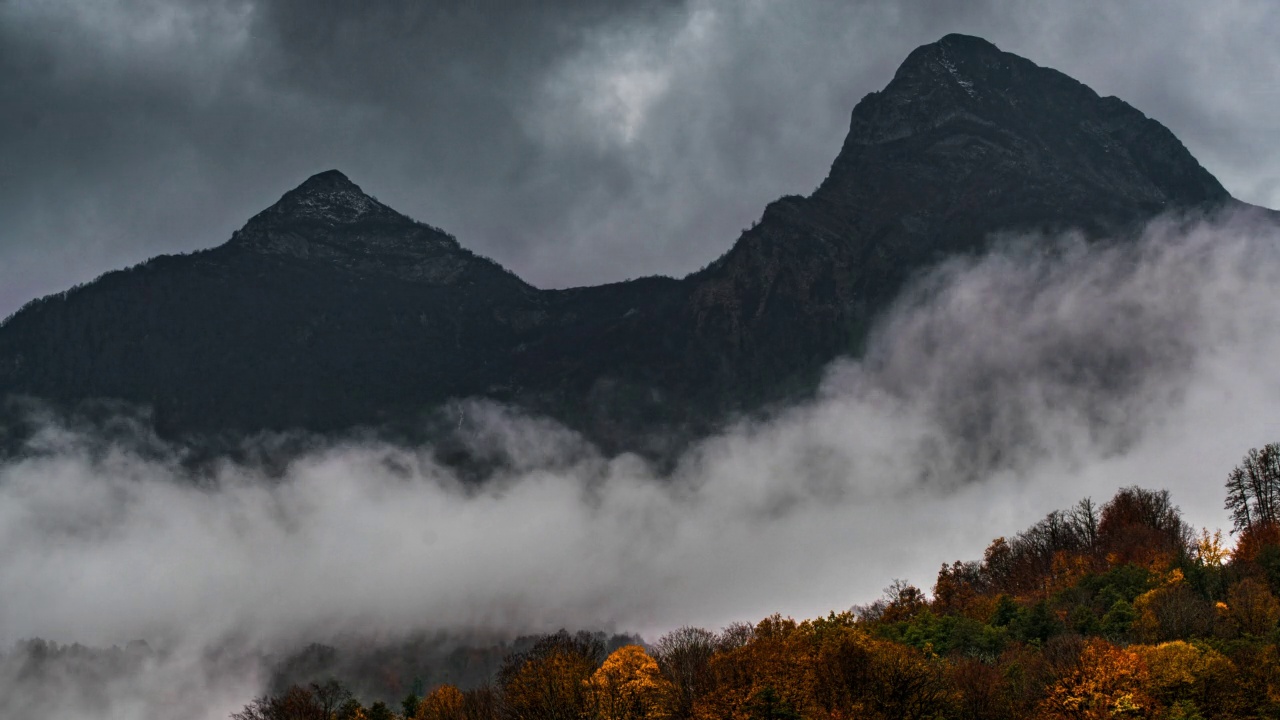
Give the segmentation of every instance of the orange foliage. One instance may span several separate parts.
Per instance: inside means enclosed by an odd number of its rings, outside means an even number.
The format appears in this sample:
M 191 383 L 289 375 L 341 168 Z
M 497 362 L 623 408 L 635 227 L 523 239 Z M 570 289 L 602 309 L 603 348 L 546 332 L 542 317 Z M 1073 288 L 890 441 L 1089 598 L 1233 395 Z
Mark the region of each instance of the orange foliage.
M 1166 567 L 1186 549 L 1184 543 L 1190 540 L 1190 532 L 1183 524 L 1177 508 L 1172 505 L 1167 491 L 1155 491 L 1134 487 L 1122 489 L 1103 507 L 1098 527 L 1098 539 L 1101 552 L 1111 565 L 1133 564 L 1154 569 Z
M 783 701 L 797 708 L 807 707 L 810 691 L 812 660 L 810 648 L 800 635 L 805 632 L 795 620 L 775 615 L 758 623 L 752 638 L 746 644 L 715 655 L 710 662 L 712 689 L 694 706 L 694 717 L 706 720 L 748 720 L 750 700 L 768 688 Z
M 994 609 L 994 599 L 984 593 L 981 567 L 975 563 L 962 563 L 957 561 L 951 565 L 942 564 L 933 591 L 934 600 L 931 605 L 936 613 L 960 615 L 979 621 L 985 621 Z
M 1232 562 L 1255 562 L 1263 548 L 1269 546 L 1280 545 L 1280 525 L 1271 523 L 1257 524 L 1242 531 L 1232 554 Z
M 602 720 L 648 720 L 663 717 L 671 703 L 673 690 L 671 683 L 662 676 L 656 661 L 638 645 L 627 645 L 613 652 L 594 673 L 589 681 L 595 715 Z
M 913 585 L 896 581 L 887 590 L 889 597 L 881 618 L 885 622 L 891 623 L 909 620 L 928 606 L 924 593 Z
M 1051 596 L 1055 593 L 1073 586 L 1082 578 L 1094 570 L 1094 561 L 1088 554 L 1080 552 L 1057 551 L 1053 555 L 1050 572 L 1044 580 L 1045 596 Z
M 1121 717 L 1130 718 L 1158 718 L 1156 701 L 1145 690 L 1149 677 L 1149 671 L 1143 657 L 1131 649 L 1118 648 L 1099 638 L 1087 642 L 1080 655 L 1078 668 L 1061 677 L 1038 708 L 1037 717 L 1050 719 L 1099 720 Z
M 712 661 L 713 687 L 695 706 L 695 717 L 707 720 L 746 720 L 760 716 L 763 696 L 769 698 L 770 716 L 830 719 L 919 719 L 936 717 L 951 707 L 955 698 L 946 681 L 944 662 L 901 644 L 869 636 L 848 614 L 832 615 L 828 618 L 800 623 L 775 616 L 760 623 L 752 640 L 744 646 L 716 654 Z

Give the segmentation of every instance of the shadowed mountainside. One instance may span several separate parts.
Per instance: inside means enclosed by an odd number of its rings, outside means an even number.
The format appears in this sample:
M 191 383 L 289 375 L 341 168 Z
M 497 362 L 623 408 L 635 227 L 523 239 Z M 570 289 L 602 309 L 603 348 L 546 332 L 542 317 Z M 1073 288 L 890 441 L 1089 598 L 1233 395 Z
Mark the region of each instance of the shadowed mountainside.
M 66 410 L 99 399 L 147 406 L 162 438 L 236 437 L 265 430 L 335 433 L 374 426 L 399 437 L 439 436 L 451 422 L 430 412 L 450 399 L 479 396 L 504 401 L 562 420 L 605 448 L 662 456 L 680 442 L 707 432 L 727 417 L 812 392 L 824 366 L 839 355 L 860 353 L 871 325 L 913 275 L 951 255 L 981 251 L 994 233 L 1078 228 L 1090 236 L 1124 235 L 1160 213 L 1213 210 L 1236 202 L 1166 128 L 1115 97 L 1103 98 L 1073 79 L 972 37 L 950 35 L 912 52 L 883 91 L 868 94 L 853 110 L 849 134 L 825 181 L 810 197 L 781 197 L 719 260 L 684 279 L 653 277 L 594 287 L 543 291 L 463 247 L 451 235 L 390 210 L 334 169 L 314 176 L 256 216 L 221 247 L 186 255 L 162 256 L 29 304 L 0 326 L 0 396 L 40 398 Z

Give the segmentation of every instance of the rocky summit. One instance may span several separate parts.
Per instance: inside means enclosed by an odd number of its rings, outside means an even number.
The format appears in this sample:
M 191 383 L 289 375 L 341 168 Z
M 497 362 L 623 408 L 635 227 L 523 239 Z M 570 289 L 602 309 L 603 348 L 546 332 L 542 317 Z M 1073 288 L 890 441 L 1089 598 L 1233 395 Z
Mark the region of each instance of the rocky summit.
M 444 231 L 405 217 L 374 199 L 336 170 L 313 176 L 255 217 L 221 247 L 185 255 L 162 256 L 30 304 L 0 325 L 0 393 L 10 398 L 37 398 L 69 411 L 102 400 L 145 408 L 161 437 L 196 441 L 272 430 L 338 433 L 370 427 L 403 437 L 431 436 L 433 411 L 454 398 L 488 397 L 557 418 L 611 451 L 670 452 L 672 438 L 687 439 L 712 430 L 725 418 L 812 391 L 823 367 L 839 355 L 860 353 L 871 325 L 913 275 L 951 255 L 980 251 L 996 232 L 1077 229 L 1090 236 L 1123 235 L 1163 212 L 1212 209 L 1236 202 L 1164 126 L 1115 97 L 1102 97 L 1069 77 L 972 37 L 950 35 L 913 51 L 884 89 L 866 96 L 853 110 L 848 136 L 825 181 L 812 195 L 782 197 L 712 265 L 682 279 L 655 277 L 571 290 L 538 290 L 490 260 L 477 256 Z M 20 401 L 8 403 L 10 435 L 18 426 Z

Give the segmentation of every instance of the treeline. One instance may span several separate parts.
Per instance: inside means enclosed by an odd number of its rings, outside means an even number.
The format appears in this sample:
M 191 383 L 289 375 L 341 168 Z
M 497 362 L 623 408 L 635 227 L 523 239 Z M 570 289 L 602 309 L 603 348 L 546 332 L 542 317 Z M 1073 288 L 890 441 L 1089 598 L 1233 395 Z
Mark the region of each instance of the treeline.
M 777 616 L 715 632 L 681 627 L 650 646 L 626 645 L 607 654 L 599 636 L 561 632 L 541 638 L 526 651 L 508 655 L 490 684 L 464 690 L 446 683 L 421 696 L 413 692 L 394 708 L 380 701 L 365 707 L 336 681 L 296 687 L 251 702 L 233 720 L 454 720 L 793 719 L 1072 718 L 1229 719 L 1280 718 L 1280 444 L 1251 451 L 1228 478 L 1226 504 L 1233 517 L 1232 544 L 1220 533 L 1188 527 L 1167 491 L 1129 487 L 1099 506 L 1086 498 L 1071 509 L 1052 513 L 1017 536 L 993 540 L 981 560 L 943 565 L 930 595 L 909 584 L 895 581 L 881 601 L 805 622 Z

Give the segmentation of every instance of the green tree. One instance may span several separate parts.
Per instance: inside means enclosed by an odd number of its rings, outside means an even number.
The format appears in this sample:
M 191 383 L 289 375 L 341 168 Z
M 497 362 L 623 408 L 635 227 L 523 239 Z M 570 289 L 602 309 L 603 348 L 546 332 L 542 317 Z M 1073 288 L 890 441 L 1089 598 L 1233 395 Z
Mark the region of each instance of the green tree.
M 745 708 L 750 720 L 800 720 L 801 716 L 791 703 L 782 698 L 772 686 L 767 686 L 754 693 Z
M 1114 641 L 1122 641 L 1127 639 L 1131 633 L 1133 624 L 1137 617 L 1137 613 L 1133 605 L 1122 598 L 1115 601 L 1103 617 L 1101 624 L 1102 635 Z
M 414 717 L 417 713 L 421 699 L 419 695 L 411 691 L 401 702 L 403 713 L 403 717 L 408 718 Z

